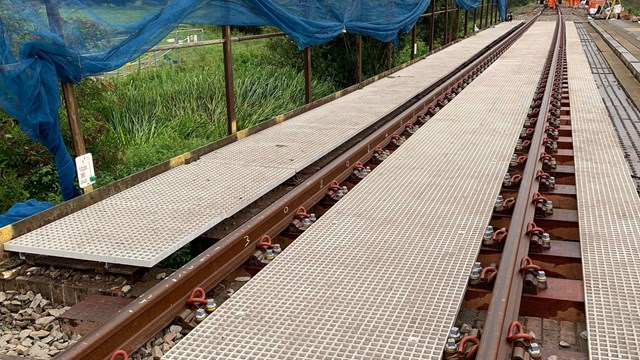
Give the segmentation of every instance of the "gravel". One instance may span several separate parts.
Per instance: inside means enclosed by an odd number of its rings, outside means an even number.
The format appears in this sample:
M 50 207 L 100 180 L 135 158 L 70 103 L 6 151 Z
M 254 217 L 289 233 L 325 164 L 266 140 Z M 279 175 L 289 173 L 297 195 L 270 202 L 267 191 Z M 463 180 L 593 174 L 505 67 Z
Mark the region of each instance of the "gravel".
M 61 351 L 79 340 L 80 335 L 70 335 L 61 331 L 58 317 L 70 308 L 53 304 L 41 295 L 30 292 L 22 292 L 9 291 L 0 293 L 0 329 L 2 333 L 0 340 L 0 355 L 21 356 L 30 356 L 37 359 L 49 359 Z

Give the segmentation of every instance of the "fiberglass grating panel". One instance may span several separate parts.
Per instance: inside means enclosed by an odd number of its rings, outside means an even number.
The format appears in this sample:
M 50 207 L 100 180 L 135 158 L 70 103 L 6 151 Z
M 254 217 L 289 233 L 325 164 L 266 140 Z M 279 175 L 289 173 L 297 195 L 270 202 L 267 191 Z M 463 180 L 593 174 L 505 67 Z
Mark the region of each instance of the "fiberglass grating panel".
M 640 359 L 640 285 L 637 279 L 637 271 L 640 267 L 640 244 L 637 239 L 640 232 L 640 202 L 621 148 L 610 119 L 598 90 L 576 29 L 572 23 L 567 23 L 567 55 L 576 176 L 576 181 L 583 274 L 585 285 L 585 301 L 589 342 L 589 353 L 591 359 Z
M 554 22 L 537 23 L 515 45 L 357 186 L 279 256 L 163 357 L 168 360 L 211 359 L 440 359 L 449 327 L 453 324 L 464 293 L 469 271 L 479 251 L 482 234 L 491 213 L 550 45 Z
M 5 250 L 138 266 L 151 267 L 180 247 L 286 180 L 298 170 L 313 162 L 402 103 L 415 95 L 413 88 L 392 94 L 385 93 L 368 86 L 316 109 L 244 139 L 203 157 L 192 164 L 180 166 L 146 181 L 115 196 L 9 242 L 5 246 Z M 421 81 L 405 77 L 408 85 L 422 89 L 466 60 L 472 55 L 517 24 L 502 25 L 453 45 L 397 73 L 408 74 L 415 70 L 421 74 Z

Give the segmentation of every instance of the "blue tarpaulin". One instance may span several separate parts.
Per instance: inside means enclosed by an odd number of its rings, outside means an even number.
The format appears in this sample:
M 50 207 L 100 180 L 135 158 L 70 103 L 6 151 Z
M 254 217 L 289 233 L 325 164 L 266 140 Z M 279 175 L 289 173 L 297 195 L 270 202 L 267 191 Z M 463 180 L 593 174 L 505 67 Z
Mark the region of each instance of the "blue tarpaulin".
M 75 184 L 75 166 L 62 140 L 58 115 L 60 104 L 59 81 L 77 83 L 83 78 L 116 69 L 140 56 L 160 42 L 179 24 L 220 25 L 272 25 L 281 29 L 302 48 L 327 42 L 339 35 L 343 31 L 372 37 L 385 42 L 396 40 L 399 32 L 409 31 L 430 4 L 430 0 L 353 0 L 103 0 L 0 0 L 0 107 L 19 122 L 20 126 L 33 140 L 42 142 L 54 155 L 64 199 L 69 199 L 79 194 Z M 454 0 L 462 9 L 472 10 L 480 4 L 480 0 Z M 498 0 L 503 19 L 506 0 Z
M 32 215 L 45 210 L 53 206 L 53 204 L 48 202 L 41 202 L 34 199 L 30 199 L 25 202 L 21 203 L 17 203 L 12 206 L 8 211 L 0 216 L 0 228 L 13 223 L 19 221 Z

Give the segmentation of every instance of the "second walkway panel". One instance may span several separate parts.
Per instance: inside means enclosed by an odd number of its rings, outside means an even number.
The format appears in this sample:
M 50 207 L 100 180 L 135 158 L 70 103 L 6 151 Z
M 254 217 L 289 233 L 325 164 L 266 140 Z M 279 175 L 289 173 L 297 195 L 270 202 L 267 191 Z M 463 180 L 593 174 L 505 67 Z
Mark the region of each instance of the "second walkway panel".
M 170 360 L 205 359 L 440 359 L 449 329 L 453 324 L 465 290 L 469 272 L 479 251 L 483 232 L 490 216 L 550 47 L 555 22 L 541 22 L 536 24 L 491 66 L 408 140 L 261 272 L 163 357 Z

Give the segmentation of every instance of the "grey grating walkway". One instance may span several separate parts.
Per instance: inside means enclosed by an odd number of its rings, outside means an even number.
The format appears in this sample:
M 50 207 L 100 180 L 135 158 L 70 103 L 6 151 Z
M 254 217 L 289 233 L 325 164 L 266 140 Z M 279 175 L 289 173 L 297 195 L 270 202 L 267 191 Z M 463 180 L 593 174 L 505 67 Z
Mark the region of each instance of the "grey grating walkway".
M 632 175 L 636 177 L 635 182 L 637 187 L 640 185 L 640 112 L 633 102 L 629 99 L 624 91 L 616 79 L 609 65 L 585 28 L 585 24 L 580 23 L 575 24 L 581 42 L 591 68 L 592 73 L 613 125 Z
M 479 251 L 482 236 L 524 120 L 549 48 L 555 23 L 539 22 L 459 95 L 359 184 L 278 257 L 162 358 L 169 360 L 202 359 L 440 359 L 448 331 L 454 321 L 464 293 L 470 269 Z
M 640 283 L 637 278 L 640 267 L 640 242 L 637 237 L 640 232 L 640 198 L 636 195 L 635 187 L 617 137 L 593 77 L 576 28 L 567 23 L 567 53 L 572 126 L 573 134 L 580 236 L 584 280 L 589 352 L 591 359 L 640 359 Z
M 454 69 L 518 23 L 505 23 L 449 47 L 417 63 L 371 85 L 297 117 L 234 143 L 203 157 L 199 161 L 173 169 L 114 196 L 20 237 L 5 244 L 5 250 L 138 266 L 151 267 L 207 230 L 282 183 L 300 170 L 316 161 L 390 112 Z

